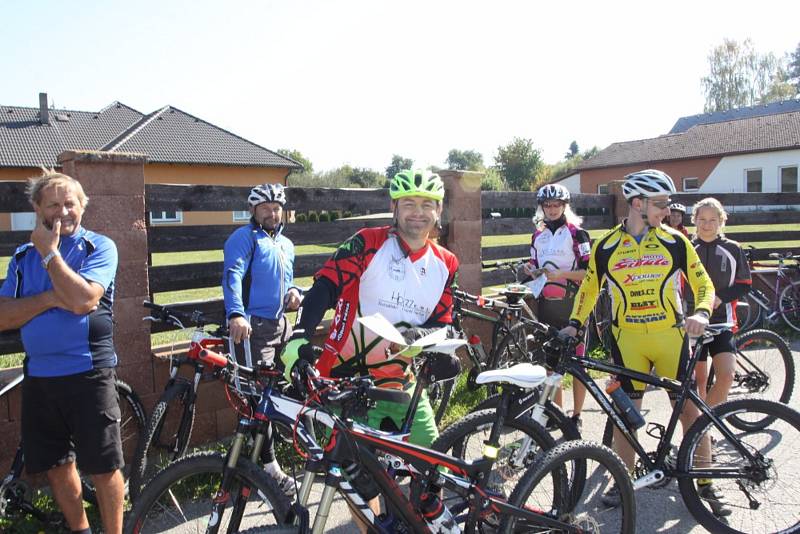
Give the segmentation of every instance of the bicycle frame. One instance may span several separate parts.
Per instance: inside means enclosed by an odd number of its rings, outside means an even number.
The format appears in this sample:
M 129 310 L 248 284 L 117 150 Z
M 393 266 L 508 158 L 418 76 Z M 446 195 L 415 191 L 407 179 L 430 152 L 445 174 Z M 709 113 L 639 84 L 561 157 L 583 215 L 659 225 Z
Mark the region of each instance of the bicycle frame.
M 737 469 L 697 469 L 691 474 L 665 468 L 664 461 L 671 447 L 670 439 L 674 432 L 686 401 L 690 400 L 697 406 L 701 413 L 707 415 L 721 432 L 747 460 L 755 461 L 756 457 L 741 442 L 728 427 L 700 397 L 695 390 L 695 380 L 688 379 L 682 382 L 672 379 L 642 373 L 587 357 L 582 358 L 572 355 L 562 355 L 554 370 L 560 374 L 567 372 L 580 381 L 611 419 L 635 451 L 650 473 L 633 483 L 636 489 L 656 483 L 665 475 L 677 477 L 706 478 L 741 478 L 742 472 Z M 634 380 L 661 388 L 678 394 L 674 404 L 673 411 L 666 429 L 662 432 L 654 460 L 651 459 L 619 411 L 588 373 L 586 369 L 599 371 Z M 684 376 L 691 377 L 704 342 L 697 342 Z M 653 476 L 655 471 L 661 471 L 661 475 Z
M 748 294 L 762 309 L 768 313 L 767 319 L 772 320 L 780 313 L 780 303 L 779 301 L 781 290 L 792 282 L 791 278 L 786 272 L 790 269 L 784 263 L 784 258 L 778 260 L 778 266 L 773 268 L 761 268 L 757 270 L 752 270 L 751 274 L 753 278 L 757 278 L 771 291 L 772 299 L 756 288 Z M 768 274 L 776 274 L 774 285 L 764 276 Z

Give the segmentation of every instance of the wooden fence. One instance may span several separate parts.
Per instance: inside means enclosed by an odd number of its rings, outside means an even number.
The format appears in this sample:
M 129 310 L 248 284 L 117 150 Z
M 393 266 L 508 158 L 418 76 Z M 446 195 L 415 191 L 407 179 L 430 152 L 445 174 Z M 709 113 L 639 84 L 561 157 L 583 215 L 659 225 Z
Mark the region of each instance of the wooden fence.
M 146 211 L 178 210 L 185 211 L 228 211 L 241 210 L 249 188 L 220 186 L 146 185 Z M 298 211 L 315 210 L 365 212 L 389 212 L 388 196 L 385 189 L 356 189 L 288 188 L 289 207 Z M 532 231 L 531 213 L 536 204 L 535 194 L 528 192 L 482 192 L 481 197 L 482 219 L 481 230 L 484 236 L 526 234 Z M 205 226 L 152 226 L 148 228 L 148 248 L 150 253 L 203 251 L 221 249 L 226 239 L 239 224 Z M 800 204 L 800 194 L 732 194 L 714 195 L 728 207 L 761 205 L 775 210 L 731 214 L 729 224 L 768 224 L 800 222 L 800 211 L 786 211 L 783 207 Z M 149 286 L 152 293 L 219 286 L 222 274 L 222 262 L 200 263 L 149 267 Z M 327 245 L 339 243 L 362 227 L 386 225 L 388 221 L 384 217 L 319 223 L 296 223 L 288 225 L 286 233 L 296 245 Z M 574 195 L 572 204 L 574 210 L 584 217 L 584 228 L 589 229 L 611 228 L 618 217 L 614 212 L 615 200 L 612 195 Z M 29 211 L 23 184 L 16 182 L 0 182 L 0 212 Z M 481 257 L 485 260 L 525 257 L 529 255 L 529 244 L 481 247 Z M 730 237 L 742 242 L 800 240 L 799 231 L 730 233 Z M 329 254 L 297 255 L 295 266 L 295 277 L 311 276 L 316 271 Z M 29 239 L 29 231 L 19 232 L 0 232 L 0 256 L 9 256 L 18 245 Z M 223 310 L 221 300 L 176 304 L 177 308 L 201 310 L 221 318 Z M 0 334 L 0 353 L 18 352 L 22 349 L 15 333 Z M 483 287 L 509 281 L 509 274 L 501 271 L 483 272 Z M 677 201 L 690 205 L 705 195 L 676 195 Z M 489 214 L 499 211 L 527 216 L 492 219 Z M 756 257 L 761 258 L 775 249 L 757 251 Z M 153 332 L 166 328 L 161 324 L 153 324 Z

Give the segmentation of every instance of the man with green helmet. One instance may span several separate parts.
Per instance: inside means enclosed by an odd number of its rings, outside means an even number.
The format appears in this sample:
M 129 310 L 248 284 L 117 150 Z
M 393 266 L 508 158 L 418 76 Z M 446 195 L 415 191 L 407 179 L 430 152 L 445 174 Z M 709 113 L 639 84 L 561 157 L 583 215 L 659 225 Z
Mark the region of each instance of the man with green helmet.
M 386 356 L 391 344 L 362 327 L 355 318 L 379 313 L 401 329 L 406 328 L 409 339 L 419 334 L 419 330 L 444 326 L 452 322 L 452 288 L 456 283 L 458 260 L 452 253 L 430 240 L 441 219 L 444 186 L 438 174 L 422 170 L 402 170 L 390 182 L 391 205 L 393 225 L 362 229 L 343 243 L 315 276 L 315 282 L 304 299 L 302 319 L 282 355 L 288 378 L 294 365 L 304 352 L 300 347 L 309 343 L 326 310 L 336 307 L 322 355 L 315 366 L 323 376 L 338 377 L 370 375 L 378 386 L 411 391 L 415 384 L 409 351 L 392 358 Z M 424 394 L 411 429 L 410 442 L 429 446 L 438 435 L 433 412 Z M 382 401 L 369 413 L 367 425 L 388 430 L 400 429 L 407 405 Z

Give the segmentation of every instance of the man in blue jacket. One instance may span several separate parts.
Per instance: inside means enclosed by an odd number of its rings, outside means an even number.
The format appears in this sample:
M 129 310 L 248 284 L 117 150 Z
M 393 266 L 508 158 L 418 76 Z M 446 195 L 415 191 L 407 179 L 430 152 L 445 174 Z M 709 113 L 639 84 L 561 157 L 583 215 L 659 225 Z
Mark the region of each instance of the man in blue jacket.
M 250 223 L 235 230 L 224 245 L 224 267 L 222 285 L 230 336 L 237 345 L 249 340 L 253 358 L 272 363 L 280 346 L 292 333 L 284 315 L 284 311 L 297 309 L 300 302 L 299 291 L 293 285 L 294 244 L 282 234 L 284 226 L 282 222 L 283 210 L 286 200 L 284 187 L 279 184 L 265 184 L 253 187 L 248 198 L 249 208 L 252 215 Z M 282 471 L 275 460 L 272 440 L 268 439 L 265 449 L 264 459 L 266 471 L 276 479 L 284 492 L 291 494 L 294 489 L 294 481 Z
M 105 533 L 121 533 L 124 485 L 120 469 L 123 465 L 119 423 L 121 416 L 115 384 L 116 353 L 114 348 L 112 309 L 115 277 L 118 261 L 117 250 L 112 240 L 83 228 L 80 224 L 88 200 L 80 183 L 72 178 L 51 170 L 29 183 L 28 194 L 38 220 L 30 242 L 17 248 L 11 260 L 5 281 L 0 289 L 0 331 L 20 328 L 25 352 L 21 426 L 26 466 L 29 473 L 46 472 L 54 497 L 72 531 L 83 534 L 92 532 L 83 508 L 80 479 L 74 464 L 93 479 Z

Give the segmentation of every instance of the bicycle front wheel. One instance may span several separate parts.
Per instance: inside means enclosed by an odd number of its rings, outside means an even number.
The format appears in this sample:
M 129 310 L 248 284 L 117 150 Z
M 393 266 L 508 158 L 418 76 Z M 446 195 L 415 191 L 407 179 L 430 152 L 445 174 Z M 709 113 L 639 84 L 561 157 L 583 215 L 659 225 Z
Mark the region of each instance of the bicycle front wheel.
M 793 329 L 800 332 L 800 282 L 795 281 L 785 287 L 782 291 L 779 299 L 780 313 L 785 322 Z
M 216 522 L 218 532 L 237 532 L 244 529 L 265 529 L 269 526 L 281 525 L 291 520 L 289 516 L 290 502 L 277 485 L 260 467 L 241 457 L 236 467 L 228 472 L 232 477 L 228 501 L 221 517 L 211 517 L 212 506 L 219 490 L 226 458 L 224 454 L 204 452 L 187 456 L 170 465 L 159 473 L 143 490 L 126 522 L 124 532 L 128 534 L 175 533 L 186 533 L 207 532 L 206 527 Z
M 800 532 L 800 480 L 798 476 L 796 447 L 800 440 L 800 413 L 785 405 L 761 399 L 751 398 L 725 402 L 713 410 L 732 434 L 732 438 L 727 438 L 707 415 L 701 416 L 685 434 L 678 456 L 678 472 L 689 474 L 678 478 L 679 489 L 689 511 L 700 524 L 711 532 L 738 533 Z M 734 416 L 744 420 L 761 421 L 767 418 L 773 422 L 765 428 L 752 431 L 736 429 L 731 420 Z M 715 475 L 710 478 L 714 491 L 699 487 L 697 483 L 702 474 L 698 470 L 709 471 Z M 750 453 L 750 458 L 742 452 L 742 448 Z
M 146 429 L 141 438 L 131 467 L 129 488 L 131 499 L 136 500 L 140 493 L 142 486 L 161 469 L 171 462 L 186 454 L 194 422 L 194 408 L 192 384 L 182 381 L 176 381 L 167 387 L 151 413 Z
M 611 449 L 588 441 L 578 440 L 564 443 L 548 451 L 535 462 L 522 478 L 509 498 L 510 504 L 530 510 L 541 510 L 550 517 L 563 521 L 569 525 L 590 533 L 635 533 L 636 507 L 633 487 L 625 465 Z M 562 473 L 577 461 L 587 465 L 587 482 L 578 499 L 574 501 Z M 535 521 L 517 518 L 511 514 L 502 520 L 499 532 L 505 533 L 559 531 L 556 529 L 548 529 Z M 613 507 L 603 502 L 612 487 L 616 487 L 618 505 Z

